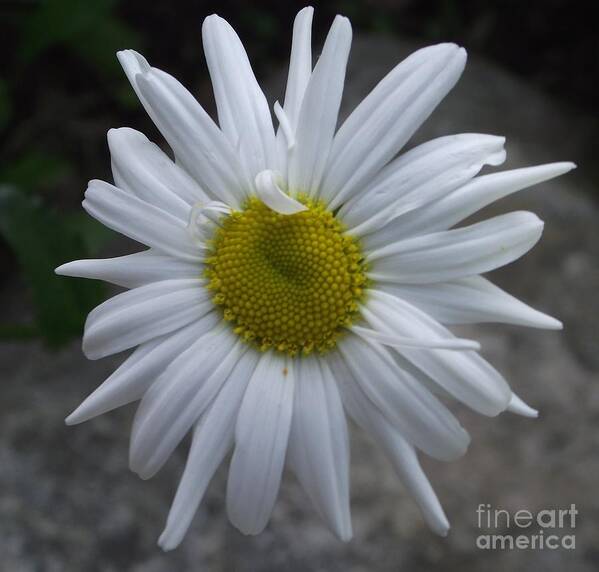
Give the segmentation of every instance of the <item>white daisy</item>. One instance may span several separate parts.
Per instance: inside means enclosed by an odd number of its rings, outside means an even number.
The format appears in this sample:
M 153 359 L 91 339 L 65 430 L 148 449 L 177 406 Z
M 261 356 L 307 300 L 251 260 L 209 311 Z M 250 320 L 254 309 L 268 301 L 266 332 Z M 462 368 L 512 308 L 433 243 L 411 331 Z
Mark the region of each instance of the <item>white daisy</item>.
M 273 104 L 279 127 L 275 133 L 269 107 L 238 36 L 224 20 L 213 14 L 203 24 L 203 43 L 218 110 L 218 126 L 182 85 L 131 50 L 117 55 L 138 97 L 174 152 L 175 163 L 141 133 L 124 127 L 108 133 L 115 184 L 91 180 L 82 203 L 87 212 L 109 227 L 149 247 L 141 252 L 112 259 L 75 261 L 57 268 L 57 274 L 100 279 L 128 288 L 89 313 L 82 350 L 92 360 L 137 347 L 121 366 L 66 419 L 73 425 L 140 398 L 132 432 L 129 466 L 144 479 L 155 475 L 190 429 L 194 434 L 186 466 L 159 545 L 168 551 L 180 543 L 215 471 L 231 449 L 226 506 L 232 523 L 244 533 L 257 534 L 268 524 L 286 461 L 325 522 L 344 541 L 351 537 L 348 464 L 349 452 L 345 411 L 381 444 L 433 531 L 445 535 L 450 524 L 418 462 L 416 449 L 444 461 L 464 454 L 470 437 L 440 399 L 452 397 L 485 415 L 494 416 L 506 409 L 532 418 L 537 414 L 513 393 L 501 375 L 475 351 L 478 344 L 454 337 L 446 325 L 482 322 L 500 322 L 559 330 L 560 322 L 525 305 L 479 275 L 518 259 L 539 240 L 544 224 L 531 212 L 514 212 L 455 229 L 456 224 L 497 199 L 569 171 L 575 165 L 564 162 L 477 176 L 483 165 L 499 165 L 505 160 L 504 138 L 474 133 L 437 138 L 397 157 L 399 151 L 457 81 L 466 63 L 466 51 L 450 43 L 421 49 L 394 68 L 336 130 L 351 39 L 350 21 L 336 17 L 317 62 L 312 68 L 311 37 L 312 8 L 305 8 L 296 17 L 284 105 Z

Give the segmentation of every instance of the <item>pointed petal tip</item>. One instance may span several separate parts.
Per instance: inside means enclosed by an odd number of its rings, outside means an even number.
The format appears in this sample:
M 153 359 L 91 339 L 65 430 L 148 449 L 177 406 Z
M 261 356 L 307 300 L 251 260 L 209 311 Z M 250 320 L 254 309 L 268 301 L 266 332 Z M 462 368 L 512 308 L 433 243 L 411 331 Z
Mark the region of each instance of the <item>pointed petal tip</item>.
M 439 505 L 433 510 L 423 510 L 423 506 L 421 508 L 423 516 L 430 530 L 435 534 L 443 538 L 447 537 L 451 527 L 446 515 L 442 507 Z
M 538 410 L 531 407 L 526 403 L 518 396 L 513 392 L 510 401 L 507 408 L 507 411 L 525 417 L 533 419 L 538 418 L 539 414 Z
M 80 424 L 89 420 L 99 414 L 99 413 L 90 412 L 87 403 L 89 398 L 81 403 L 78 407 L 65 418 L 65 424 L 68 426 L 72 426 Z
M 538 165 L 537 168 L 545 168 L 549 175 L 545 180 L 552 179 L 567 173 L 577 168 L 577 164 L 571 161 L 560 161 L 562 162 L 557 162 Z
M 559 320 L 549 315 L 545 314 L 541 312 L 537 312 L 536 321 L 535 325 L 540 328 L 550 330 L 559 331 L 564 329 L 563 323 Z
M 530 187 L 553 179 L 565 174 L 578 167 L 575 163 L 568 161 L 545 163 L 504 172 L 508 174 L 523 175 L 522 185 L 518 183 L 517 190 Z
M 89 262 L 86 258 L 81 260 L 76 260 L 65 263 L 61 265 L 54 269 L 54 274 L 61 276 L 81 278 L 87 278 L 84 271 L 86 266 Z
M 92 406 L 90 408 L 91 402 L 90 400 L 92 393 L 74 410 L 65 418 L 65 424 L 68 426 L 72 426 L 80 424 L 90 420 L 104 412 L 105 411 L 99 411 Z
M 73 426 L 78 424 L 82 422 L 84 420 L 79 418 L 77 414 L 77 409 L 74 411 L 66 417 L 64 421 L 66 426 Z

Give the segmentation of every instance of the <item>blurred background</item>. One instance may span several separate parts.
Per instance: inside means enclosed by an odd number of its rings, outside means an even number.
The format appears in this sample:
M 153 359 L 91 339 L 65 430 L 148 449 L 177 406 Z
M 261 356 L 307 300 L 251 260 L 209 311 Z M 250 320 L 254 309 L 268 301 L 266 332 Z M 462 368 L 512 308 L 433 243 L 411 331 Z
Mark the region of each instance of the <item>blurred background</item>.
M 282 96 L 293 18 L 303 3 L 226 1 L 144 2 L 137 0 L 0 0 L 0 243 L 0 372 L 0 570 L 373 570 L 426 569 L 445 562 L 451 569 L 509 569 L 595 570 L 599 567 L 597 491 L 591 491 L 599 469 L 596 459 L 599 419 L 597 327 L 595 323 L 598 278 L 597 157 L 599 82 L 599 36 L 588 3 L 564 1 L 351 0 L 316 3 L 313 38 L 320 45 L 336 12 L 350 17 L 355 33 L 344 104 L 346 114 L 394 64 L 416 47 L 444 40 L 464 44 L 472 58 L 463 81 L 413 141 L 454 132 L 480 131 L 508 135 L 509 167 L 554 160 L 575 160 L 580 169 L 569 181 L 543 185 L 551 194 L 534 191 L 503 206 L 535 209 L 547 222 L 547 237 L 527 261 L 497 274 L 500 285 L 567 322 L 564 334 L 475 329 L 499 369 L 519 382 L 533 402 L 556 415 L 534 425 L 512 417 L 496 426 L 460 412 L 479 443 L 460 466 L 430 465 L 434 480 L 457 532 L 443 541 L 426 531 L 417 512 L 381 459 L 358 436 L 354 451 L 356 540 L 341 546 L 318 523 L 293 483 L 285 486 L 274 524 L 259 539 L 245 539 L 225 524 L 221 489 L 211 492 L 186 544 L 175 555 L 162 555 L 154 546 L 184 458 L 183 450 L 151 485 L 126 472 L 129 409 L 79 428 L 64 429 L 61 419 L 114 368 L 114 359 L 90 364 L 81 357 L 79 342 L 86 313 L 110 294 L 108 287 L 89 281 L 55 277 L 52 269 L 69 260 L 131 252 L 131 246 L 84 214 L 80 204 L 89 178 L 112 180 L 105 132 L 112 127 L 131 126 L 161 143 L 160 136 L 144 113 L 116 60 L 115 51 L 131 47 L 182 81 L 212 114 L 214 106 L 199 33 L 204 16 L 217 11 L 235 27 L 272 102 Z M 475 504 L 494 501 L 515 507 L 584 504 L 581 538 L 595 539 L 572 553 L 485 554 L 474 549 Z

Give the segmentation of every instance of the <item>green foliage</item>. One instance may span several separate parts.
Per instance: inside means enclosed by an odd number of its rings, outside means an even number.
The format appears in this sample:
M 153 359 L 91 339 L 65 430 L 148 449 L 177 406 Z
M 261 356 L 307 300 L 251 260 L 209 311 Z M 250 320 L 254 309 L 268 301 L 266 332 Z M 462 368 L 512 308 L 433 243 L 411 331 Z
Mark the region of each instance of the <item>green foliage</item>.
M 27 10 L 9 10 L 6 20 L 14 25 L 17 40 L 16 47 L 7 58 L 0 80 L 0 249 L 9 251 L 17 264 L 33 309 L 33 316 L 27 316 L 28 322 L 6 323 L 7 317 L 0 318 L 0 339 L 25 339 L 42 337 L 50 346 L 57 347 L 80 334 L 88 312 L 104 298 L 103 284 L 81 279 L 65 279 L 54 274 L 54 269 L 66 261 L 92 257 L 113 233 L 80 211 L 66 212 L 48 206 L 56 203 L 56 195 L 71 201 L 74 191 L 68 187 L 82 178 L 75 160 L 64 151 L 69 146 L 58 143 L 59 135 L 23 128 L 23 123 L 15 118 L 24 116 L 20 96 L 28 94 L 21 89 L 23 82 L 37 76 L 36 70 L 43 66 L 49 51 L 58 48 L 81 62 L 73 69 L 89 69 L 91 77 L 111 84 L 115 104 L 127 108 L 133 99 L 115 55 L 120 48 L 139 48 L 139 36 L 118 16 L 119 0 L 41 0 L 27 5 Z M 45 106 L 32 106 L 27 112 L 27 125 L 43 124 Z M 80 114 L 94 102 L 93 96 L 87 104 L 72 111 Z
M 100 226 L 88 217 L 75 220 L 66 219 L 56 212 L 48 209 L 38 198 L 18 192 L 14 187 L 2 186 L 0 190 L 0 234 L 13 251 L 30 291 L 35 312 L 35 322 L 31 324 L 0 324 L 0 337 L 17 338 L 41 336 L 52 346 L 59 346 L 80 333 L 87 313 L 103 299 L 103 285 L 94 281 L 61 278 L 54 274 L 54 268 L 66 261 L 89 256 L 91 246 L 101 244 L 108 234 L 98 230 Z
M 38 193 L 45 188 L 50 188 L 58 183 L 72 172 L 72 168 L 69 162 L 63 157 L 46 153 L 36 149 L 32 149 L 0 169 L 0 181 L 4 184 L 10 185 L 28 193 Z
M 48 0 L 39 4 L 39 8 L 24 22 L 21 28 L 21 37 L 19 56 L 24 63 L 30 63 L 48 49 L 56 45 L 64 45 L 96 69 L 109 75 L 121 74 L 114 52 L 120 49 L 136 47 L 139 43 L 139 37 L 113 14 L 118 0 L 95 0 L 91 2 L 84 2 L 80 0 Z

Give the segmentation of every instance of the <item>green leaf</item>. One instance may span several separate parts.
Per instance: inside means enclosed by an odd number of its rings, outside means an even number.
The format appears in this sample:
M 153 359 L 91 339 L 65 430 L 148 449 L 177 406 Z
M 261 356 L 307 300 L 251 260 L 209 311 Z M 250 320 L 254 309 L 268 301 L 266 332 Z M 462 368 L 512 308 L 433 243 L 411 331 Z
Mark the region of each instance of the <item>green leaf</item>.
M 54 275 L 54 268 L 67 261 L 88 256 L 88 250 L 79 232 L 64 222 L 63 217 L 45 207 L 38 198 L 18 192 L 14 187 L 2 186 L 0 190 L 0 233 L 15 255 L 31 293 L 35 314 L 36 324 L 0 325 L 0 333 L 18 332 L 31 334 L 35 329 L 51 346 L 58 346 L 81 333 L 86 315 L 103 297 L 103 285 L 97 282 L 79 279 L 65 279 Z

